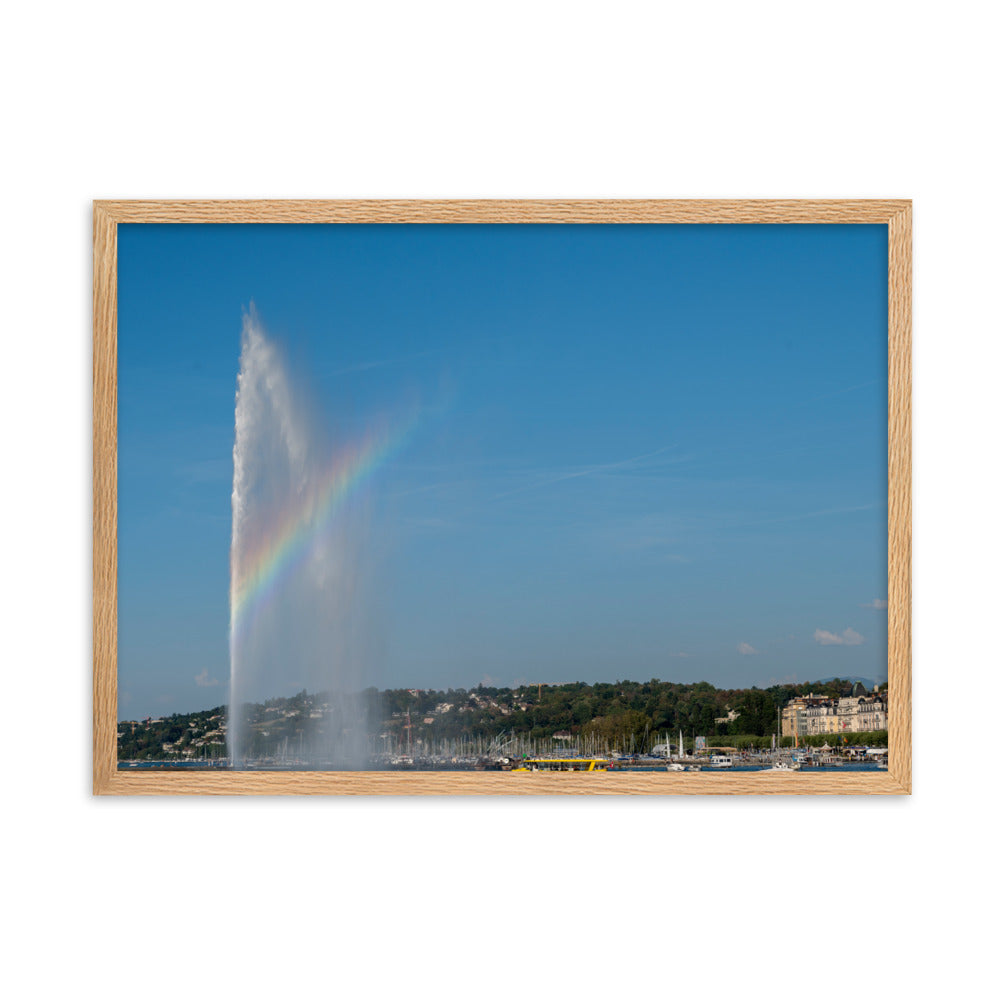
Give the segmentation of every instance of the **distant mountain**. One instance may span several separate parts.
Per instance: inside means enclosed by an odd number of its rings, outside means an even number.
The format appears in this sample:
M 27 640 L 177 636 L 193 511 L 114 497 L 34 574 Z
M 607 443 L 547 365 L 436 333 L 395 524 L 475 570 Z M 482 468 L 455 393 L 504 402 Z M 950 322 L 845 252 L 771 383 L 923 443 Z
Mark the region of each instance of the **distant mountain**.
M 871 691 L 875 685 L 882 685 L 888 682 L 884 679 L 880 680 L 855 676 L 830 676 L 830 677 L 819 679 L 813 683 L 830 683 L 835 680 L 848 681 L 852 683 L 859 682 L 864 685 L 867 690 Z

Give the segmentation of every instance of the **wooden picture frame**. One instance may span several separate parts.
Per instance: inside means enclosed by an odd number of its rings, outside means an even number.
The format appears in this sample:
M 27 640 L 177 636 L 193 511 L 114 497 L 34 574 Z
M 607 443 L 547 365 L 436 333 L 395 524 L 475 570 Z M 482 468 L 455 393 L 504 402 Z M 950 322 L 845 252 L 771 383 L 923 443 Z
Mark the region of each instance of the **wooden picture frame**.
M 94 275 L 93 279 L 93 792 L 100 795 L 171 794 L 549 795 L 554 794 L 909 794 L 911 790 L 911 311 L 912 205 L 907 200 L 831 200 L 381 201 L 96 201 L 93 206 Z M 882 224 L 888 228 L 888 596 L 889 770 L 880 773 L 719 775 L 673 774 L 430 772 L 319 772 L 204 771 L 185 773 L 128 772 L 117 769 L 117 228 L 120 223 L 497 223 L 741 223 L 764 224 L 814 223 Z

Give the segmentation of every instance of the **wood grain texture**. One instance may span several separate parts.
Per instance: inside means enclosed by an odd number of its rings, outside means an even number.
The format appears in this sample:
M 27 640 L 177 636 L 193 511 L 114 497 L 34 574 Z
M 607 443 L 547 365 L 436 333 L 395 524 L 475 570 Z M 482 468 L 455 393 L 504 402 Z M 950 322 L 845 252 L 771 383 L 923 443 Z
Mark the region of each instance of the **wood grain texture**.
M 843 795 L 896 794 L 903 790 L 885 773 L 857 772 L 840 775 L 829 773 L 818 774 L 751 772 L 736 774 L 710 774 L 661 772 L 636 774 L 597 772 L 536 773 L 490 772 L 374 772 L 230 772 L 155 773 L 117 772 L 102 790 L 108 794 L 148 794 L 217 795 L 240 794 L 275 795 L 320 794 L 371 795 L 612 795 L 686 794 L 709 795 L 755 794 L 778 795 L 824 794 Z
M 93 791 L 99 795 L 277 795 L 300 794 L 377 795 L 580 795 L 634 794 L 893 795 L 911 793 L 911 341 L 912 205 L 906 200 L 532 201 L 99 201 L 94 203 L 93 499 L 94 677 Z M 888 649 L 890 770 L 880 773 L 810 774 L 588 773 L 336 772 L 136 773 L 116 769 L 117 697 L 117 224 L 125 223 L 351 223 L 758 223 L 815 223 L 886 224 L 888 242 L 888 544 Z
M 890 772 L 908 794 L 912 790 L 911 643 L 912 585 L 911 581 L 912 523 L 911 479 L 911 404 L 912 280 L 912 208 L 908 204 L 888 224 L 888 568 L 888 622 L 889 749 Z
M 114 775 L 117 758 L 117 354 L 117 224 L 95 203 L 93 217 L 94 262 L 93 269 L 93 417 L 92 440 L 93 479 L 93 667 L 93 779 L 95 792 L 105 791 Z
M 527 200 L 351 201 L 265 200 L 257 201 L 106 201 L 94 203 L 117 223 L 593 223 L 886 223 L 908 207 L 909 203 L 893 200 L 713 200 L 613 200 L 585 201 Z

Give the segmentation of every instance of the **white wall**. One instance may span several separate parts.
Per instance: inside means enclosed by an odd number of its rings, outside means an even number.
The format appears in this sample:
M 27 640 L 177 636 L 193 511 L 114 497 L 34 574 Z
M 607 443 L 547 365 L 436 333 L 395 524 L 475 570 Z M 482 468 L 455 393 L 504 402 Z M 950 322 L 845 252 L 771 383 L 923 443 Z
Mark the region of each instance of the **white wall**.
M 930 729 L 935 699 L 945 690 L 988 690 L 995 661 L 996 457 L 996 62 L 986 4 L 919 5 L 872 3 L 553 4 L 322 4 L 20 5 L 7 12 L 2 46 L 5 335 L 3 339 L 5 700 L 5 976 L 16 996 L 54 996 L 104 982 L 107 995 L 173 996 L 351 991 L 351 996 L 396 994 L 410 983 L 447 995 L 490 996 L 651 992 L 714 994 L 723 982 L 745 997 L 773 995 L 840 950 L 828 931 L 815 940 L 795 930 L 786 873 L 879 866 L 871 899 L 805 916 L 885 929 L 847 945 L 864 967 L 865 989 L 963 994 L 986 971 L 989 916 L 977 909 L 996 887 L 995 832 L 985 821 L 993 790 Z M 497 802 L 485 801 L 111 801 L 89 796 L 90 200 L 95 197 L 911 196 L 915 201 L 915 796 L 906 800 Z M 503 933 L 551 924 L 555 912 L 563 925 L 597 930 L 589 946 L 513 946 Z M 730 908 L 747 910 L 725 948 L 704 932 L 728 925 Z M 620 947 L 609 942 L 614 928 L 631 934 Z

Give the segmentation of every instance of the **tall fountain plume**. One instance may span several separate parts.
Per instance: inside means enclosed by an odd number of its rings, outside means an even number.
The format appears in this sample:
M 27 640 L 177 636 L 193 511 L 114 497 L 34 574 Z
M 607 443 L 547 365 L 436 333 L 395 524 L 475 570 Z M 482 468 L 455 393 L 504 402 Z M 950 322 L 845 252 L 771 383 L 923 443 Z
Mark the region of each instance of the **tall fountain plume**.
M 356 451 L 334 449 L 306 405 L 307 387 L 292 377 L 282 355 L 252 310 L 244 317 L 235 410 L 230 569 L 230 684 L 228 742 L 233 766 L 241 767 L 251 758 L 292 758 L 312 766 L 348 769 L 363 766 L 367 735 L 359 693 L 362 679 L 358 582 L 360 530 L 363 526 L 363 506 L 348 490 Z M 300 709 L 296 737 L 278 747 L 268 744 L 266 722 L 247 718 L 247 705 L 305 690 L 313 697 L 309 712 Z

